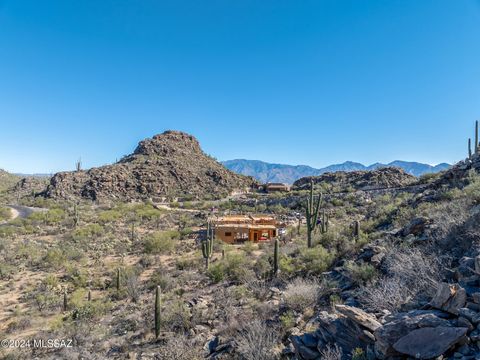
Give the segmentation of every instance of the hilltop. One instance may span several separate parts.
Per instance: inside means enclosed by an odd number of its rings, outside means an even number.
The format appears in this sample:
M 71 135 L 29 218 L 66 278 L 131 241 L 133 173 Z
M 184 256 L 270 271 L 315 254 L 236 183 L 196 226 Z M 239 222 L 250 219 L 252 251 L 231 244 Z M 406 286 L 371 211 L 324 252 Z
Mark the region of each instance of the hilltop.
M 418 177 L 425 174 L 436 173 L 443 171 L 449 168 L 449 164 L 443 163 L 433 166 L 421 163 L 396 160 L 387 164 L 377 163 L 367 166 L 360 163 L 349 161 L 340 164 L 336 164 L 321 168 L 315 168 L 305 165 L 296 165 L 274 164 L 256 160 L 235 159 L 222 162 L 224 166 L 233 171 L 242 175 L 251 176 L 264 183 L 271 182 L 278 182 L 292 184 L 297 180 L 303 177 L 312 176 L 318 176 L 327 172 L 348 171 L 360 171 L 373 170 L 386 167 L 397 167 L 402 169 L 411 175 Z
M 167 131 L 152 138 L 141 141 L 133 153 L 124 157 L 117 163 L 83 171 L 67 172 L 61 172 L 54 175 L 44 194 L 48 198 L 66 199 L 83 198 L 92 200 L 107 199 L 134 200 L 157 199 L 189 196 L 194 198 L 223 197 L 236 190 L 242 190 L 251 186 L 255 181 L 251 178 L 233 173 L 215 160 L 204 153 L 195 137 L 179 131 Z

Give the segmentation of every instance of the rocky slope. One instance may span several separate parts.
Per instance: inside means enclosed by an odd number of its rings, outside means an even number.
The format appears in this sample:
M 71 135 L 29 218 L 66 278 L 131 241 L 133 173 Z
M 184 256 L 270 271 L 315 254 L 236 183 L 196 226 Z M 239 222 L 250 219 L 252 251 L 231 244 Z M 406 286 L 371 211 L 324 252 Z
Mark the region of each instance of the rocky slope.
M 312 321 L 317 325 L 314 331 L 294 335 L 290 339 L 292 344 L 291 351 L 298 359 L 320 359 L 322 349 L 328 344 L 337 344 L 344 355 L 341 359 L 349 359 L 348 355 L 360 348 L 364 350 L 363 355 L 370 359 L 480 359 L 480 233 L 477 228 L 480 217 L 478 203 L 480 196 L 480 153 L 459 163 L 430 183 L 398 209 L 391 219 L 390 228 L 375 241 L 362 249 L 354 261 L 357 266 L 375 268 L 380 275 L 378 279 L 362 285 L 355 284 L 338 263 L 328 275 L 338 282 L 343 304 L 336 304 L 331 311 L 321 311 Z M 393 228 L 393 224 L 398 224 L 402 214 L 410 213 L 411 218 L 403 228 Z
M 201 198 L 222 197 L 235 190 L 242 190 L 251 186 L 255 181 L 251 178 L 236 174 L 228 170 L 203 152 L 197 140 L 191 135 L 176 131 L 168 131 L 140 142 L 133 154 L 126 156 L 117 163 L 84 171 L 58 173 L 53 176 L 49 185 L 44 194 L 46 197 L 67 199 L 80 197 L 93 200 L 108 199 L 134 200 L 151 199 L 157 200 L 167 197 L 182 197 Z
M 335 191 L 366 190 L 389 188 L 393 188 L 411 185 L 415 183 L 417 179 L 413 176 L 408 174 L 400 168 L 382 168 L 372 171 L 360 171 L 346 172 L 342 171 L 331 173 L 327 173 L 319 176 L 305 177 L 298 180 L 293 184 L 293 189 L 299 190 L 307 188 L 313 179 L 314 184 L 322 184 L 331 188 Z
M 20 177 L 13 174 L 7 172 L 7 171 L 0 169 L 0 192 L 10 188 L 16 184 L 20 179 Z
M 348 171 L 358 171 L 373 170 L 385 167 L 398 167 L 404 170 L 409 174 L 417 177 L 429 173 L 437 173 L 445 170 L 449 168 L 449 164 L 443 163 L 433 166 L 426 164 L 416 162 L 396 161 L 387 164 L 377 163 L 367 166 L 360 163 L 348 161 L 341 164 L 335 164 L 319 169 L 304 165 L 296 165 L 274 164 L 256 160 L 235 159 L 222 162 L 227 168 L 237 173 L 253 177 L 264 183 L 269 182 L 278 182 L 291 184 L 302 177 L 313 176 L 318 176 L 327 172 Z

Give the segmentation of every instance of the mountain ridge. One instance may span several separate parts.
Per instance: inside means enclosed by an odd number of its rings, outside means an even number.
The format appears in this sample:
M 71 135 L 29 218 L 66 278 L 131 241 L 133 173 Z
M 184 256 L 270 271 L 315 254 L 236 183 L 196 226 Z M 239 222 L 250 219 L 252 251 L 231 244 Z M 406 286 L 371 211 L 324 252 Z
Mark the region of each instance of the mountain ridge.
M 357 162 L 349 161 L 339 164 L 334 164 L 321 168 L 316 168 L 306 165 L 294 165 L 271 163 L 258 160 L 236 159 L 220 162 L 230 170 L 243 175 L 251 176 L 264 183 L 271 182 L 278 182 L 292 184 L 297 180 L 303 177 L 310 176 L 317 176 L 328 172 L 345 171 L 349 171 L 374 170 L 385 167 L 399 167 L 409 174 L 418 177 L 425 174 L 431 173 L 435 173 L 446 170 L 452 166 L 446 163 L 441 163 L 433 166 L 431 165 L 417 162 L 397 160 L 391 162 L 387 164 L 379 163 L 378 162 L 370 165 L 366 165 Z

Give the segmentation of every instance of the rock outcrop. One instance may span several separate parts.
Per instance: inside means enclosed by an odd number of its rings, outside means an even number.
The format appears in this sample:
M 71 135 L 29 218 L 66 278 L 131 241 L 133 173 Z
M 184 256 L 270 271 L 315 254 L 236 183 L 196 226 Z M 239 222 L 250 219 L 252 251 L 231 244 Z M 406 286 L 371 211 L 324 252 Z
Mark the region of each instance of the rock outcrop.
M 299 190 L 307 188 L 312 180 L 317 184 L 327 184 L 335 189 L 335 191 L 367 190 L 384 189 L 402 187 L 414 184 L 418 180 L 413 176 L 408 174 L 403 170 L 399 168 L 392 168 L 382 168 L 371 171 L 337 172 L 324 174 L 319 176 L 305 177 L 298 180 L 293 184 L 293 188 Z
M 83 171 L 57 173 L 52 178 L 49 185 L 44 193 L 45 197 L 65 199 L 82 198 L 93 200 L 114 199 L 127 201 L 148 199 L 159 200 L 164 198 L 185 197 L 196 199 L 209 198 L 219 198 L 227 195 L 233 191 L 249 189 L 254 183 L 254 179 L 230 172 L 214 159 L 203 152 L 197 140 L 191 135 L 176 131 L 168 131 L 140 142 L 133 154 L 126 156 L 117 163 Z

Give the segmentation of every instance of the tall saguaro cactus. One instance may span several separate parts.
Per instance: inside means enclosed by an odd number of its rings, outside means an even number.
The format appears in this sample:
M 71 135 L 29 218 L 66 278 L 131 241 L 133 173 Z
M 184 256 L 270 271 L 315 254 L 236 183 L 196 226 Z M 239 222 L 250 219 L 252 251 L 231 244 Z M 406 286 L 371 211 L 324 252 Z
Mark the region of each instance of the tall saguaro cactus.
M 68 309 L 68 306 L 67 291 L 68 290 L 64 289 L 63 298 L 63 310 L 65 313 Z
M 274 249 L 273 266 L 273 275 L 276 276 L 278 272 L 279 266 L 279 240 L 277 239 L 275 239 L 274 245 Z
M 120 268 L 117 268 L 116 279 L 116 289 L 118 293 L 120 291 L 121 283 L 121 272 Z
M 154 314 L 155 328 L 155 336 L 157 340 L 160 334 L 161 313 L 161 299 L 160 286 L 156 286 L 155 301 L 155 310 Z
M 205 266 L 207 270 L 209 267 L 209 260 L 213 253 L 213 248 L 214 232 L 212 227 L 211 229 L 211 225 L 208 221 L 206 235 L 206 239 L 202 241 L 201 245 L 203 258 L 205 259 Z
M 468 140 L 468 158 L 471 159 L 472 157 L 471 139 L 470 137 Z
M 354 237 L 357 241 L 360 237 L 361 232 L 360 225 L 360 221 L 356 220 L 354 223 Z
M 79 226 L 80 217 L 77 203 L 74 203 L 73 210 L 73 220 L 74 228 L 77 228 L 78 224 Z
M 329 217 L 327 213 L 326 215 L 325 209 L 323 209 L 322 214 L 321 231 L 322 235 L 323 234 L 328 232 L 329 222 Z
M 310 249 L 313 245 L 312 239 L 312 235 L 317 225 L 318 216 L 319 212 L 320 204 L 322 200 L 322 194 L 314 196 L 313 191 L 314 185 L 313 180 L 311 180 L 310 187 L 310 192 L 306 202 L 306 208 L 307 230 L 307 244 Z
M 478 132 L 479 126 L 478 119 L 475 123 L 475 138 L 474 149 L 474 153 L 477 154 L 478 152 L 479 143 L 477 142 L 479 141 Z

